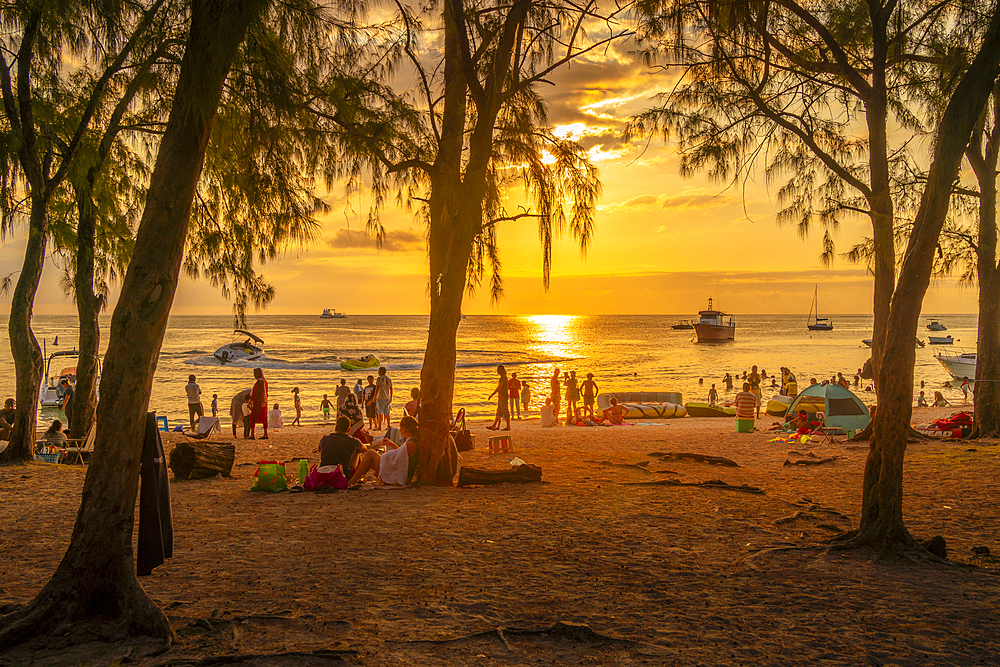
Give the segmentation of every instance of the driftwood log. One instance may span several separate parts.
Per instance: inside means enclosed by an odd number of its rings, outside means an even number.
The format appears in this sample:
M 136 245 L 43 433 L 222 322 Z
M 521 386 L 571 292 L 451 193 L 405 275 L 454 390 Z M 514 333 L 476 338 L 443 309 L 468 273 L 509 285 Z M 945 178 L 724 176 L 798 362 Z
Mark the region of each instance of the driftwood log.
M 235 446 L 230 442 L 195 441 L 178 443 L 169 455 L 169 466 L 177 479 L 201 479 L 213 477 L 221 473 L 225 477 L 230 477 L 235 457 Z

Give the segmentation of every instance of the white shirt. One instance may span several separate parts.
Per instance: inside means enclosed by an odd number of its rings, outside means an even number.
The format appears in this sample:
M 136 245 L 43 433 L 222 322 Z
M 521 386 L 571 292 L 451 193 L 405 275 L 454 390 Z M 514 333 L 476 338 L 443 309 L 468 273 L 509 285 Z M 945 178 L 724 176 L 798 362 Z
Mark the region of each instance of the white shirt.
M 274 429 L 279 429 L 283 428 L 283 422 L 281 410 L 272 409 L 268 411 L 268 427 Z
M 197 404 L 201 402 L 200 396 L 201 392 L 199 385 L 193 382 L 189 382 L 185 387 L 189 404 Z

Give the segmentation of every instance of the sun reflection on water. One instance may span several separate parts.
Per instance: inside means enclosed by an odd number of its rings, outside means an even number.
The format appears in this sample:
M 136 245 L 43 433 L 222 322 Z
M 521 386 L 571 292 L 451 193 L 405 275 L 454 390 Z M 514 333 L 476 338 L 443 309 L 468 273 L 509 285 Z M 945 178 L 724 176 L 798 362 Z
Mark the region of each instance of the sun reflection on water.
M 531 347 L 530 349 L 550 356 L 566 358 L 580 356 L 581 342 L 579 338 L 582 317 L 575 315 L 532 315 L 521 317 L 525 324 L 526 339 Z

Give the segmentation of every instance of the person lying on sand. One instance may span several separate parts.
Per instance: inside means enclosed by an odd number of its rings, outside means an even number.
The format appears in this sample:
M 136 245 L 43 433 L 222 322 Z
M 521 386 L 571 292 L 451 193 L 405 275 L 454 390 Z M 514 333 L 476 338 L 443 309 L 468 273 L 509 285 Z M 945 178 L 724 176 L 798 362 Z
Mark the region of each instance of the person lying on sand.
M 624 406 L 618 404 L 617 398 L 613 397 L 610 400 L 611 406 L 602 412 L 601 417 L 595 420 L 597 424 L 606 422 L 619 425 L 623 423 L 630 410 Z
M 416 420 L 409 416 L 404 416 L 399 423 L 399 429 L 405 441 L 399 447 L 387 440 L 382 441 L 390 448 L 383 455 L 369 449 L 364 453 L 349 480 L 349 486 L 359 482 L 369 470 L 373 470 L 383 483 L 405 486 L 413 481 L 417 470 L 417 452 L 419 433 L 419 428 Z

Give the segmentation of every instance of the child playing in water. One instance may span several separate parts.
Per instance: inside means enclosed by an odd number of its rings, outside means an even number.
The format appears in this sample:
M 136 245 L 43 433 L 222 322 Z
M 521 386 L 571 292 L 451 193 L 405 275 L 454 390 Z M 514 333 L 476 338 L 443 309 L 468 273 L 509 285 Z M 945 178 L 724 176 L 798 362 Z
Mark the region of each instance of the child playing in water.
M 299 393 L 299 388 L 295 387 L 292 391 L 294 400 L 294 408 L 296 412 L 296 417 L 293 421 L 291 425 L 294 426 L 301 426 L 300 422 L 302 409 L 301 408 L 301 403 Z
M 324 421 L 329 421 L 330 415 L 331 410 L 333 406 L 329 400 L 327 394 L 324 394 L 321 403 L 321 409 L 322 407 Z
M 712 405 L 716 404 L 718 400 L 718 394 L 715 383 L 713 383 L 709 391 L 708 396 L 709 403 Z

